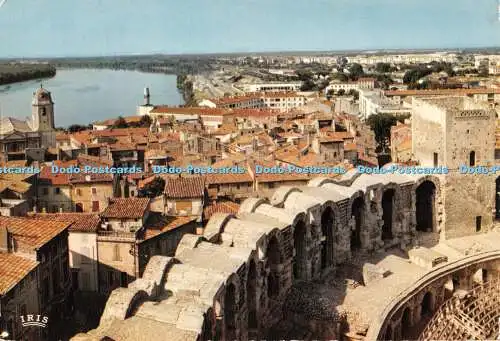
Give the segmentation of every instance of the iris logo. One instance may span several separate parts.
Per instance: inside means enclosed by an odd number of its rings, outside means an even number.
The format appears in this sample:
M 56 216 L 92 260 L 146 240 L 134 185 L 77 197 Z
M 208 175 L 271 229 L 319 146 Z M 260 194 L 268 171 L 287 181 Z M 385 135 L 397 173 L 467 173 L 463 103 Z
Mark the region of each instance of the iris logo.
M 36 326 L 44 328 L 47 326 L 48 321 L 48 317 L 46 316 L 29 314 L 29 315 L 24 316 L 20 316 L 21 322 L 23 327 Z

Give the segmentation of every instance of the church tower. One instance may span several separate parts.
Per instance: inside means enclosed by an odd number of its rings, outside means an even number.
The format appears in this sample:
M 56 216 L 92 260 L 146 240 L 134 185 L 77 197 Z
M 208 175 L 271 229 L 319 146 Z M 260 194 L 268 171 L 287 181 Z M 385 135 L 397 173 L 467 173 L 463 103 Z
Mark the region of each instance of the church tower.
M 51 97 L 51 93 L 45 89 L 41 86 L 37 91 L 33 93 L 32 110 L 32 130 L 40 132 L 47 132 L 55 130 L 54 113 L 54 103 Z

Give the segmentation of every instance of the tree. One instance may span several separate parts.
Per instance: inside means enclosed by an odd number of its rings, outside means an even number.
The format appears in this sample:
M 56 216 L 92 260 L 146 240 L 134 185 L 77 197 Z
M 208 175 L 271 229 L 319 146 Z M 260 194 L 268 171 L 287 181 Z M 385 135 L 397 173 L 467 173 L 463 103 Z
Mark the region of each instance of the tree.
M 139 124 L 140 127 L 150 127 L 150 126 L 152 122 L 151 117 L 149 115 L 145 115 L 141 117 Z
M 357 63 L 353 63 L 349 68 L 349 75 L 352 80 L 356 80 L 360 77 L 364 75 L 364 71 L 361 65 Z
M 86 130 L 89 127 L 77 124 L 72 124 L 74 125 L 70 125 L 67 130 L 69 131 L 67 132 L 73 133 Z
M 310 79 L 308 79 L 303 82 L 303 83 L 300 90 L 303 91 L 312 91 L 316 90 L 316 84 Z
M 341 72 L 334 74 L 333 78 L 342 82 L 347 82 L 349 78 L 347 75 Z
M 387 63 L 377 63 L 375 67 L 375 71 L 379 73 L 386 73 L 391 72 L 392 69 L 391 64 Z
M 113 128 L 127 128 L 128 126 L 128 124 L 125 119 L 121 116 L 119 116 L 117 120 L 114 123 L 112 127 Z
M 166 181 L 162 178 L 157 176 L 150 182 L 143 186 L 143 188 L 139 190 L 139 193 L 138 193 L 140 197 L 145 197 L 154 198 L 160 195 L 164 192 L 165 182 Z
M 353 96 L 355 100 L 358 100 L 359 98 L 359 92 L 353 89 L 350 89 L 348 93 L 348 96 Z
M 337 91 L 337 95 L 339 96 L 343 96 L 345 95 L 345 91 L 344 89 L 340 89 Z
M 388 142 L 390 139 L 390 131 L 391 127 L 395 125 L 398 121 L 403 122 L 410 115 L 406 115 L 394 116 L 396 115 L 382 113 L 369 116 L 367 120 L 367 123 L 374 132 L 375 134 L 375 138 L 378 144 L 379 150 L 384 150 L 387 148 Z

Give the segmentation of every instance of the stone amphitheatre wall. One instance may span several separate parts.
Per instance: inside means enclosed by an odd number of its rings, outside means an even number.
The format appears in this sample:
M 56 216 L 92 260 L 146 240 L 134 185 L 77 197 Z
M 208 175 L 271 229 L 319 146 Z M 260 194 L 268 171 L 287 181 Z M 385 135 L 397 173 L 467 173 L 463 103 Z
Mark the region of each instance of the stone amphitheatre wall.
M 279 188 L 271 198 L 248 198 L 241 206 L 237 217 L 225 214 L 216 214 L 209 221 L 202 236 L 184 236 L 173 258 L 156 256 L 151 259 L 143 277 L 126 288 L 116 289 L 110 296 L 98 328 L 87 333 L 75 336 L 73 340 L 100 340 L 105 336 L 118 340 L 145 340 L 160 334 L 171 340 L 240 340 L 257 339 L 282 317 L 282 307 L 285 296 L 293 284 L 300 281 L 317 279 L 340 264 L 350 260 L 357 253 L 366 253 L 397 245 L 405 250 L 415 245 L 420 230 L 438 237 L 443 227 L 440 179 L 431 176 L 375 175 L 350 174 L 342 180 L 313 179 L 308 186 Z M 418 287 L 396 302 L 390 303 L 385 316 L 371 326 L 367 337 L 375 339 L 386 333 L 388 328 L 397 329 L 397 315 L 405 301 L 419 301 L 421 292 L 416 293 Z M 436 297 L 442 297 L 437 292 L 445 284 L 448 274 L 437 282 L 432 280 L 424 285 L 432 286 Z

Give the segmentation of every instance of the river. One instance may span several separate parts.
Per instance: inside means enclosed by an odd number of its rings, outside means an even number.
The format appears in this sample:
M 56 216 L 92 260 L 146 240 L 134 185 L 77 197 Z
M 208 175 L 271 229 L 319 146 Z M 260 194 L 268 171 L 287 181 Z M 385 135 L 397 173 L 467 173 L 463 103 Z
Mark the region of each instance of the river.
M 33 93 L 42 83 L 44 88 L 50 91 L 55 105 L 55 121 L 56 127 L 66 127 L 72 124 L 88 124 L 94 121 L 121 116 L 131 116 L 136 114 L 137 106 L 143 103 L 143 93 L 145 87 L 150 87 L 151 103 L 156 104 L 178 105 L 183 103 L 182 96 L 178 91 L 176 85 L 176 76 L 156 73 L 144 73 L 136 71 L 122 71 L 99 69 L 95 70 L 87 69 L 58 69 L 55 77 L 48 79 L 30 81 L 8 85 L 0 86 L 0 115 L 23 119 L 31 115 L 31 104 Z

